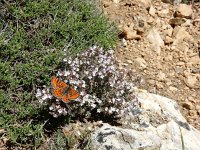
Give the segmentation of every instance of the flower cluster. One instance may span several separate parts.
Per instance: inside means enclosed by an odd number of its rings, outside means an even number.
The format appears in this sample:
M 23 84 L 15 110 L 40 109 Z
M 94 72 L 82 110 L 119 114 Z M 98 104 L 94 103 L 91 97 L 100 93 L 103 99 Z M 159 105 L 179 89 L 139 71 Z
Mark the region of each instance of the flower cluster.
M 122 114 L 124 109 L 130 102 L 134 100 L 133 91 L 133 83 L 129 82 L 130 74 L 128 75 L 126 69 L 119 69 L 117 66 L 118 62 L 114 59 L 113 50 L 105 51 L 97 46 L 93 46 L 87 50 L 82 53 L 76 55 L 76 57 L 68 56 L 67 53 L 63 61 L 63 67 L 58 71 L 57 76 L 59 79 L 72 86 L 76 90 L 80 92 L 80 96 L 74 101 L 67 103 L 63 102 L 52 94 L 50 89 L 46 88 L 42 90 L 38 89 L 36 97 L 42 102 L 49 102 L 51 106 L 49 108 L 51 114 L 55 117 L 62 115 L 72 114 L 76 115 L 77 113 L 80 115 L 90 116 L 92 112 L 93 113 L 102 113 L 108 115 L 118 115 Z

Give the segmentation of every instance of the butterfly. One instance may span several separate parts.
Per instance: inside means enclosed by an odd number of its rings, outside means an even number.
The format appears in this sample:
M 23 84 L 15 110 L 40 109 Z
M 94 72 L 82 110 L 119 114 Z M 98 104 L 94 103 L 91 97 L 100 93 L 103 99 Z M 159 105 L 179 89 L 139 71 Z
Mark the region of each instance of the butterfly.
M 53 88 L 53 92 L 54 96 L 60 99 L 64 102 L 66 103 L 70 102 L 70 101 L 75 99 L 79 97 L 80 95 L 80 93 L 73 88 L 73 87 L 69 85 L 57 78 L 58 77 L 53 76 L 51 79 L 51 84 Z

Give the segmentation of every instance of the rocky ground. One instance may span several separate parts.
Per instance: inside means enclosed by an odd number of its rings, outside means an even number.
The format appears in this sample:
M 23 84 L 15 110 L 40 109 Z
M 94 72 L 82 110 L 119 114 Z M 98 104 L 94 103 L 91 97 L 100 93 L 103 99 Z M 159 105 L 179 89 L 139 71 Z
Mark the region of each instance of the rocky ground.
M 162 95 L 173 99 L 177 101 L 185 117 L 187 118 L 188 122 L 200 130 L 200 2 L 195 2 L 190 5 L 188 5 L 181 3 L 177 0 L 174 2 L 171 0 L 107 0 L 101 0 L 104 12 L 111 20 L 116 22 L 121 32 L 120 34 L 121 40 L 116 52 L 116 56 L 122 67 L 130 68 L 137 74 L 141 75 L 142 81 L 139 88 L 145 89 L 150 92 Z

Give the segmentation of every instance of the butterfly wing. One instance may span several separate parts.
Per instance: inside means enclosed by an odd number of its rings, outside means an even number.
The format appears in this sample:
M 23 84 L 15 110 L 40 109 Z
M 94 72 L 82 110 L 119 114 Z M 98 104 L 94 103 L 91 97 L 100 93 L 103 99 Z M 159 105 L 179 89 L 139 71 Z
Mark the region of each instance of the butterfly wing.
M 53 93 L 55 97 L 60 98 L 63 102 L 67 103 L 74 99 L 78 98 L 80 95 L 81 94 L 77 91 L 72 87 L 71 87 L 64 82 L 58 79 L 57 77 L 53 76 L 51 80 L 51 82 L 53 89 Z
M 69 98 L 71 99 L 75 99 L 79 97 L 80 95 L 80 93 L 74 89 L 75 88 L 70 87 L 69 94 Z
M 78 92 L 72 87 L 70 87 L 67 93 L 65 95 L 64 94 L 62 98 L 63 102 L 67 103 L 70 102 L 70 101 L 75 99 L 79 97 L 80 96 L 79 92 Z
M 54 75 L 51 79 L 51 84 L 53 88 L 57 88 L 58 77 L 57 79 Z
M 65 94 L 65 95 L 61 97 L 63 98 L 61 98 L 64 103 L 69 103 L 70 101 L 69 97 Z
M 62 91 L 58 89 L 54 89 L 53 92 L 54 96 L 58 98 L 62 98 L 63 96 L 63 92 Z
M 51 80 L 52 87 L 55 89 L 66 90 L 64 89 L 68 87 L 68 85 L 66 83 L 60 80 L 54 76 L 53 76 Z
M 51 83 L 53 88 L 53 92 L 54 96 L 56 96 L 58 98 L 62 98 L 65 93 L 65 92 L 68 87 L 68 85 L 64 82 L 60 80 L 54 76 L 53 76 L 51 80 Z

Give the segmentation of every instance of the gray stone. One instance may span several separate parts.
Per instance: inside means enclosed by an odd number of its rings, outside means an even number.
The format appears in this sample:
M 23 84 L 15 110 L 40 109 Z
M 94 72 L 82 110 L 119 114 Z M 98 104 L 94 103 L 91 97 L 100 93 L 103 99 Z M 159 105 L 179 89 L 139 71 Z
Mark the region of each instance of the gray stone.
M 111 125 L 105 123 L 91 135 L 91 141 L 94 149 L 101 150 L 138 150 L 142 149 L 147 150 L 169 150 L 167 149 L 179 150 L 183 149 L 188 150 L 195 150 L 199 149 L 200 145 L 200 131 L 199 131 L 186 122 L 186 120 L 181 114 L 175 101 L 158 95 L 152 94 L 142 90 L 135 89 L 136 95 L 141 106 L 140 108 L 135 108 L 130 106 L 128 113 L 122 118 L 126 119 L 122 122 L 122 127 L 111 126 Z M 135 116 L 137 119 L 133 120 Z

